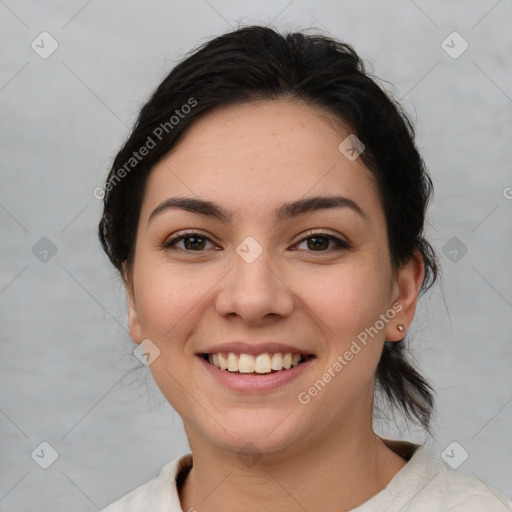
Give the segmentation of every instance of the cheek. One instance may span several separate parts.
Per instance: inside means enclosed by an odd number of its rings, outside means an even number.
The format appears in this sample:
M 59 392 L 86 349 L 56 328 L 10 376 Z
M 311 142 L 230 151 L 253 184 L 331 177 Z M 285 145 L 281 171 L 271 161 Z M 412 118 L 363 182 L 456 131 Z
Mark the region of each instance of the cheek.
M 141 272 L 136 286 L 137 308 L 144 337 L 154 338 L 163 342 L 167 341 L 171 338 L 176 338 L 178 332 L 187 326 L 187 318 L 193 317 L 201 307 L 201 301 L 205 296 L 209 288 L 208 283 L 198 277 L 201 273 L 196 273 L 195 277 L 168 267 L 147 264 Z
M 379 315 L 384 312 L 386 301 L 387 275 L 383 266 L 374 262 L 365 264 L 363 260 L 359 261 L 355 260 L 329 269 L 323 268 L 315 272 L 301 273 L 294 276 L 294 291 L 297 295 L 324 323 L 334 334 L 340 336 L 344 339 L 348 336 L 357 335 L 360 330 L 374 324 Z

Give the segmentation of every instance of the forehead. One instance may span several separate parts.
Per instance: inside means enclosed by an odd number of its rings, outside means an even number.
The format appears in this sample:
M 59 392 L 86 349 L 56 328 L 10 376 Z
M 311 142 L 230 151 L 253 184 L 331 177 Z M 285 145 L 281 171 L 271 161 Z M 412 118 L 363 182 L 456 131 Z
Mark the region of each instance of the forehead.
M 148 181 L 141 216 L 147 216 L 157 204 L 171 196 L 188 196 L 211 200 L 224 205 L 231 211 L 252 215 L 272 210 L 284 202 L 314 195 L 343 195 L 356 201 L 369 216 L 382 216 L 376 183 L 373 175 L 359 157 L 351 162 L 339 149 L 339 144 L 351 134 L 350 130 L 323 109 L 318 109 L 302 103 L 285 100 L 271 100 L 220 108 L 205 115 L 192 125 L 175 148 L 151 171 Z

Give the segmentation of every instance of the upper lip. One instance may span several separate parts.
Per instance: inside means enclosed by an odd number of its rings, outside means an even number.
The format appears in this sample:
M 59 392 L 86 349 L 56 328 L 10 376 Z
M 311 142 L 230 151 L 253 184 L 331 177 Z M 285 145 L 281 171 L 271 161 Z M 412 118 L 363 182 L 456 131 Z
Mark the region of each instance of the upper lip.
M 306 349 L 302 349 L 295 346 L 276 342 L 254 343 L 236 341 L 238 342 L 228 342 L 216 345 L 209 346 L 197 353 L 199 354 L 226 353 L 232 352 L 235 353 L 241 353 L 255 355 L 266 353 L 288 353 L 306 355 L 312 355 L 312 352 Z

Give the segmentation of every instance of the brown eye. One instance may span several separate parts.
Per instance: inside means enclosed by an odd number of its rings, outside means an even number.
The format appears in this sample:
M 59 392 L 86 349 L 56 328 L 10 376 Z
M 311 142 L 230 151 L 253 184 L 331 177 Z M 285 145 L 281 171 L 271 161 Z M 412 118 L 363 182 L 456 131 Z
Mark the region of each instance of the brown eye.
M 317 236 L 315 237 L 311 237 L 307 239 L 307 245 L 309 249 L 318 249 L 323 250 L 327 249 L 331 240 L 329 238 L 322 236 Z
M 314 252 L 325 252 L 329 250 L 335 250 L 350 249 L 349 244 L 335 236 L 324 233 L 316 233 L 308 236 L 302 239 L 297 245 L 299 245 L 304 242 L 307 242 L 307 250 Z M 335 245 L 335 247 L 329 247 L 332 241 Z
M 205 243 L 205 239 L 202 237 L 192 236 L 194 237 L 185 237 L 183 238 L 184 242 L 184 245 L 186 249 L 196 250 L 197 249 L 204 249 Z
M 175 237 L 165 242 L 164 247 L 167 248 L 175 247 L 182 250 L 200 252 L 207 247 L 206 246 L 207 243 L 214 244 L 207 237 L 201 234 L 193 232 L 188 232 Z M 177 245 L 182 242 L 183 240 L 183 246 Z

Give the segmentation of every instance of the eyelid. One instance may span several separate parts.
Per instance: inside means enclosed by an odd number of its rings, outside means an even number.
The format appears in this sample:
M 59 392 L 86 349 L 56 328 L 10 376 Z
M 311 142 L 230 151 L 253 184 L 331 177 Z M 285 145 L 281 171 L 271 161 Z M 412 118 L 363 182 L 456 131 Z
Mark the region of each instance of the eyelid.
M 212 238 L 212 237 L 205 232 L 192 228 L 191 229 L 187 229 L 179 231 L 175 233 L 169 238 L 164 241 L 163 246 L 165 248 L 172 247 L 171 243 L 175 243 L 181 239 L 195 236 L 199 236 L 209 241 L 214 245 L 218 245 Z
M 317 228 L 317 230 L 311 229 L 302 234 L 300 239 L 292 245 L 294 246 L 305 241 L 314 236 L 323 236 L 335 242 L 341 248 L 347 249 L 351 247 L 350 243 L 342 238 L 338 235 L 332 233 L 325 229 Z M 170 239 L 167 239 L 163 244 L 164 248 L 172 247 L 176 242 L 188 237 L 199 236 L 211 242 L 212 244 L 217 245 L 215 241 L 211 239 L 210 235 L 197 229 L 191 228 L 192 229 L 179 231 L 173 235 Z M 322 253 L 327 251 L 318 251 Z M 196 251 L 200 253 L 204 251 Z
M 348 240 L 344 239 L 340 235 L 329 232 L 329 230 L 318 228 L 318 230 L 314 230 L 312 229 L 307 231 L 301 235 L 301 238 L 293 245 L 296 245 L 316 235 L 319 236 L 324 236 L 333 240 L 341 246 L 347 248 L 352 247 Z

